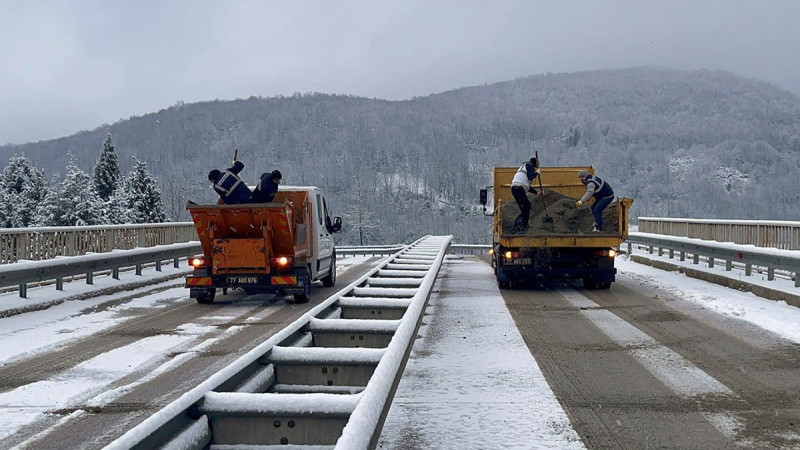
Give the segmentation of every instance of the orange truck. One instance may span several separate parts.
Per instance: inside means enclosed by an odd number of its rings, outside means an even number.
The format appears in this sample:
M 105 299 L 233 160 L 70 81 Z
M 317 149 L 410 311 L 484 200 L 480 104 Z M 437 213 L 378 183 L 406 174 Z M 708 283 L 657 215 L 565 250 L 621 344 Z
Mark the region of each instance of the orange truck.
M 331 219 L 327 203 L 321 189 L 314 187 L 281 186 L 272 203 L 228 205 L 199 205 L 189 201 L 186 206 L 192 217 L 204 255 L 191 258 L 190 263 L 194 270 L 186 279 L 186 285 L 190 290 L 190 297 L 201 303 L 212 303 L 218 289 L 239 288 L 250 294 L 262 293 L 294 296 L 295 303 L 304 303 L 310 300 L 312 282 L 318 280 L 325 286 L 334 286 L 336 279 L 336 258 L 333 234 L 341 230 L 341 217 Z

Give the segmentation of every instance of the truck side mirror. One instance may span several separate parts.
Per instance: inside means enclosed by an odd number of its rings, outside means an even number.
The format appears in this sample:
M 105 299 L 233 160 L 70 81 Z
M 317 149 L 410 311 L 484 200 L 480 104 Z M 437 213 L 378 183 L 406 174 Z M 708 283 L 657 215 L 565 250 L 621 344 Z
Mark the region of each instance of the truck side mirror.
M 488 191 L 486 188 L 482 188 L 481 190 L 480 188 L 480 204 L 486 207 L 488 195 Z
M 336 216 L 333 221 L 332 232 L 335 233 L 341 231 L 342 223 L 342 221 L 341 217 Z

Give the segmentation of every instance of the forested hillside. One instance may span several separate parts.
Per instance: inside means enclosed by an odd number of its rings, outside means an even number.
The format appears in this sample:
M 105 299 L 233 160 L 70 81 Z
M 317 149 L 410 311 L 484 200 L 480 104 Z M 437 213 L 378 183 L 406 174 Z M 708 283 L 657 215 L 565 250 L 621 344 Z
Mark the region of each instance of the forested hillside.
M 98 144 L 111 132 L 123 171 L 132 169 L 135 157 L 145 160 L 159 181 L 168 213 L 176 220 L 188 220 L 182 211 L 186 200 L 211 201 L 215 198 L 205 178 L 210 169 L 228 165 L 235 147 L 246 166 L 243 177 L 254 185 L 260 172 L 280 169 L 285 184 L 314 184 L 328 191 L 334 212 L 345 218 L 345 241 L 358 243 L 360 226 L 368 243 L 405 241 L 427 233 L 453 233 L 459 242 L 489 242 L 490 226 L 477 204 L 478 188 L 491 183 L 491 168 L 496 165 L 517 165 L 538 150 L 544 165 L 593 164 L 619 194 L 636 198 L 632 216 L 747 218 L 800 220 L 800 99 L 772 85 L 723 72 L 696 71 L 690 72 L 659 68 L 641 68 L 536 76 L 401 101 L 391 101 L 319 94 L 173 105 L 163 110 L 57 140 L 0 148 L 2 161 L 22 152 L 48 174 L 65 171 L 69 151 L 86 171 L 96 161 Z

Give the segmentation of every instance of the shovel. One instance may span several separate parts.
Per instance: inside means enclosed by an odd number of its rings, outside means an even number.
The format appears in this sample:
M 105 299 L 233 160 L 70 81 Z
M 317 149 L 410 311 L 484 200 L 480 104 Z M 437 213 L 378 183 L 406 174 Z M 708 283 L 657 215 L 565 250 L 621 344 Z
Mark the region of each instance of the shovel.
M 553 218 L 547 214 L 547 209 L 546 202 L 544 198 L 544 193 L 541 178 L 541 173 L 537 178 L 538 180 L 540 196 L 543 204 L 543 211 L 542 222 L 544 230 L 550 232 L 554 231 L 554 222 Z M 541 163 L 538 156 L 538 151 L 536 151 L 535 156 L 538 164 L 541 168 Z

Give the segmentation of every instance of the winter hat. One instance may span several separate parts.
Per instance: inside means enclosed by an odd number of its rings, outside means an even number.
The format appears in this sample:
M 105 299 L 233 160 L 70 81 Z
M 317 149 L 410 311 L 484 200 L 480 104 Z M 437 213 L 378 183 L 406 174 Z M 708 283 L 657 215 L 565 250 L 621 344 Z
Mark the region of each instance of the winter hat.
M 539 166 L 539 165 L 538 161 L 536 157 L 531 157 L 533 158 L 530 158 L 529 162 L 534 165 L 534 167 L 538 168 Z
M 578 177 L 587 176 L 587 177 L 591 175 L 590 174 L 589 172 L 585 170 L 581 170 L 578 174 Z
M 213 170 L 211 170 L 208 175 L 208 180 L 211 181 L 216 181 L 219 177 L 221 173 L 219 170 L 215 169 Z
M 271 179 L 276 179 L 280 180 L 282 179 L 282 175 L 280 171 L 278 170 L 273 170 L 271 174 Z

